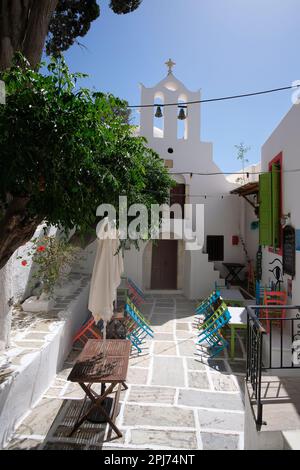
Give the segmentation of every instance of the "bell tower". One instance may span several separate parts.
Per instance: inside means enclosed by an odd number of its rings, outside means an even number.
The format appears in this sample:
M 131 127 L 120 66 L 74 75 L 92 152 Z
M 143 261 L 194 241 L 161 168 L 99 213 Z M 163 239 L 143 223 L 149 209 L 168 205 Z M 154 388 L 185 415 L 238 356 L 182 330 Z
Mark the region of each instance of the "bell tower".
M 183 105 L 182 103 L 201 100 L 201 94 L 200 90 L 193 92 L 189 91 L 182 82 L 177 79 L 173 73 L 173 69 L 176 64 L 170 59 L 166 62 L 167 70 L 167 76 L 154 87 L 148 88 L 141 84 L 141 106 L 157 104 L 159 106 L 140 107 L 140 134 L 146 137 L 148 140 L 154 138 L 162 138 L 171 143 L 179 139 L 189 141 L 200 141 L 200 103 Z M 167 105 L 172 103 L 172 106 Z M 159 124 L 159 127 L 154 124 Z

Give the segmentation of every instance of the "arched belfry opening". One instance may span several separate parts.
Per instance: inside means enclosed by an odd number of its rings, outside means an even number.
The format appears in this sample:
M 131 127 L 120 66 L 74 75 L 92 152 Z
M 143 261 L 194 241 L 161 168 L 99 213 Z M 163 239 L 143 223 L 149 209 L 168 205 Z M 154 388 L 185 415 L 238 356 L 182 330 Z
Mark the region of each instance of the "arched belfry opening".
M 187 101 L 187 96 L 183 94 L 180 94 L 178 98 L 178 104 L 177 125 L 177 139 L 182 139 L 187 140 L 188 138 L 188 122 L 187 105 L 185 104 Z
M 153 107 L 153 137 L 156 138 L 164 138 L 164 107 L 163 109 L 164 101 L 164 94 L 161 92 L 157 92 L 154 96 L 154 104 L 158 105 Z
M 175 63 L 170 59 L 166 63 L 168 70 L 167 76 L 155 86 L 148 88 L 143 85 L 141 87 L 140 130 L 141 134 L 150 140 L 157 137 L 165 139 L 169 143 L 181 140 L 200 140 L 200 104 L 190 105 L 186 105 L 186 102 L 195 101 L 200 101 L 200 91 L 192 92 L 188 90 L 182 82 L 175 77 L 173 70 Z

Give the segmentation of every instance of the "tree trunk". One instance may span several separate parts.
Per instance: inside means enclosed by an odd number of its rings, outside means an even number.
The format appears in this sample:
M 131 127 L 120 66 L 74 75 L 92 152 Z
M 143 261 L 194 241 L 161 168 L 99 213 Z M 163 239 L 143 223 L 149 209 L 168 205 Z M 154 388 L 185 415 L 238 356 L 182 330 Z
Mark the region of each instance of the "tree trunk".
M 97 237 L 96 233 L 96 229 L 98 222 L 96 222 L 90 229 L 87 233 L 83 234 L 76 232 L 70 237 L 69 242 L 70 244 L 79 248 L 84 249 L 90 244 L 94 241 L 95 241 Z
M 33 68 L 40 62 L 48 30 L 50 20 L 57 6 L 58 0 L 0 0 L 0 70 L 4 70 L 10 67 L 14 53 L 18 51 L 24 55 L 30 63 Z
M 4 268 L 0 270 L 0 286 L 1 290 L 0 303 L 0 352 L 4 349 L 9 345 L 9 341 L 11 321 L 11 308 L 9 305 L 9 301 L 12 295 L 12 284 L 11 280 L 12 274 L 12 269 L 11 262 L 8 262 Z
M 31 217 L 27 211 L 27 205 L 30 199 L 23 197 L 16 198 L 13 198 L 9 205 L 4 217 L 0 220 L 0 269 L 5 266 L 5 265 L 14 252 L 32 238 L 38 226 L 42 221 L 43 217 Z

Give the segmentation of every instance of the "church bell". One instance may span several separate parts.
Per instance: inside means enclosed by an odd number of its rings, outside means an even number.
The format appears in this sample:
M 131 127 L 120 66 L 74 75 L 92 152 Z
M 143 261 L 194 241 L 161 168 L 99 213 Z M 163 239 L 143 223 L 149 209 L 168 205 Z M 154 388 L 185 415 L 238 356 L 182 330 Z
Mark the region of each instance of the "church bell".
M 159 107 L 158 105 L 155 113 L 155 117 L 158 118 L 162 118 L 163 116 L 162 111 L 160 106 Z
M 178 115 L 178 119 L 180 120 L 184 120 L 186 119 L 186 115 L 185 110 L 186 107 L 180 107 L 179 113 Z

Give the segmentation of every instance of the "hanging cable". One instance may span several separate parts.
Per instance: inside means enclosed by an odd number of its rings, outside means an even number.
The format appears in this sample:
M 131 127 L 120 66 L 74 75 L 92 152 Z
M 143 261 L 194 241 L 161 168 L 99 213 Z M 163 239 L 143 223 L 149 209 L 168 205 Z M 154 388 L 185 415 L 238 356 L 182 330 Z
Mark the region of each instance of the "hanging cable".
M 197 172 L 193 171 L 192 174 L 198 176 L 206 176 L 227 175 L 246 175 L 248 179 L 249 175 L 260 175 L 264 174 L 269 173 L 269 171 L 265 171 L 249 172 L 246 171 L 242 172 L 238 171 L 228 172 L 215 172 L 207 173 Z M 278 172 L 281 173 L 296 173 L 300 172 L 300 168 L 296 168 L 298 169 L 290 169 L 283 170 L 279 169 Z M 189 175 L 192 173 L 189 171 L 184 171 L 180 172 L 169 172 L 170 175 Z M 273 171 L 276 172 L 276 170 Z
M 221 101 L 237 99 L 255 96 L 274 93 L 282 91 L 300 88 L 300 85 L 290 85 L 292 86 L 281 87 L 273 89 L 266 90 L 255 92 L 228 96 L 208 99 L 199 100 L 182 102 L 159 104 L 156 103 L 152 104 L 128 105 L 127 108 L 145 108 L 156 107 L 179 106 L 183 106 L 195 104 L 214 102 Z

